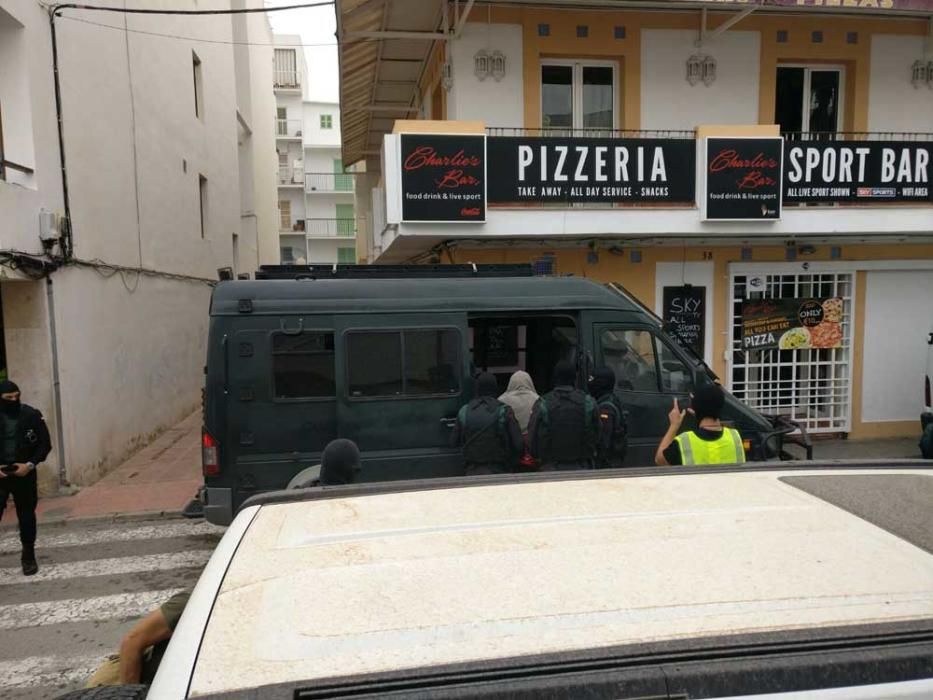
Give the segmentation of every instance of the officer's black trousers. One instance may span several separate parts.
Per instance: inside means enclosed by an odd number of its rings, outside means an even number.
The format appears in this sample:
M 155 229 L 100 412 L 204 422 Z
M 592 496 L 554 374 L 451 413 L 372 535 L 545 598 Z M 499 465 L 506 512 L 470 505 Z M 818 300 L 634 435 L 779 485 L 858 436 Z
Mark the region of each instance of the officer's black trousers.
M 19 527 L 21 543 L 29 547 L 35 544 L 37 531 L 36 516 L 35 512 L 38 501 L 37 478 L 35 470 L 23 477 L 11 476 L 0 479 L 0 520 L 6 506 L 9 495 L 13 496 Z

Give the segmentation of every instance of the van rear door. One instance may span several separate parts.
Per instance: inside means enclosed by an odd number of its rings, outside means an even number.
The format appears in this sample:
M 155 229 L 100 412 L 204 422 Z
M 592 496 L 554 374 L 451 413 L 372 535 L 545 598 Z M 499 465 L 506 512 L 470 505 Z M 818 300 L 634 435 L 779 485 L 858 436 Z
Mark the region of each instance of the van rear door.
M 361 451 L 363 463 L 360 481 L 374 481 L 462 475 L 462 462 L 459 450 L 449 444 L 459 407 L 468 399 L 467 319 L 465 313 L 346 315 L 337 319 L 338 396 L 337 413 L 339 436 L 355 441 Z

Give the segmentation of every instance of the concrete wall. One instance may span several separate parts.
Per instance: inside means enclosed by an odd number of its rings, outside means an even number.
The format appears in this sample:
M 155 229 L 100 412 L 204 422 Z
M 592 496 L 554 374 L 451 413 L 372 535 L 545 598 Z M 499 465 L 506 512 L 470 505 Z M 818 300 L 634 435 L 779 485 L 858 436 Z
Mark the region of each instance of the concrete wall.
M 685 78 L 686 62 L 691 55 L 702 53 L 695 45 L 697 33 L 693 31 L 673 30 L 646 30 L 642 32 L 641 67 L 641 129 L 692 129 L 701 124 L 757 124 L 759 108 L 759 71 L 760 37 L 758 32 L 729 31 L 709 42 L 702 51 L 717 60 L 717 78 L 710 87 L 701 83 L 691 87 Z
M 68 269 L 56 274 L 56 319 L 59 331 L 60 363 L 67 471 L 70 480 L 81 485 L 92 482 L 149 440 L 193 411 L 198 405 L 206 352 L 206 332 L 211 288 L 207 284 L 144 277 L 130 294 L 119 274 L 106 279 L 88 270 Z M 131 276 L 125 281 L 132 287 L 137 283 Z
M 873 35 L 871 47 L 871 75 L 869 87 L 868 129 L 874 131 L 933 132 L 933 91 L 924 85 L 914 88 L 909 79 L 911 67 L 915 61 L 924 57 L 924 38 L 915 36 Z M 933 45 L 926 57 L 926 61 L 933 61 Z
M 452 43 L 452 62 L 453 86 L 448 95 L 448 118 L 459 120 L 484 120 L 487 125 L 495 127 L 520 127 L 524 125 L 524 111 L 522 81 L 523 69 L 522 26 L 515 24 L 489 24 L 475 22 L 467 24 L 459 39 Z M 499 50 L 506 55 L 506 76 L 497 82 L 490 76 L 481 82 L 474 74 L 474 54 L 481 49 L 489 51 Z M 427 118 L 431 118 L 429 106 Z

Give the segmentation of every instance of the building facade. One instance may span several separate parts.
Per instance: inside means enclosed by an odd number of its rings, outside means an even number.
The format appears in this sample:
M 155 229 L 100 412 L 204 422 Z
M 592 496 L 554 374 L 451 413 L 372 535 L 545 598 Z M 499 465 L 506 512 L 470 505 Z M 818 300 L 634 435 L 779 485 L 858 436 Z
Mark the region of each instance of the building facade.
M 65 9 L 55 17 L 53 34 L 47 9 L 29 0 L 0 0 L 0 155 L 0 296 L 2 300 L 4 372 L 21 385 L 24 401 L 41 409 L 49 423 L 55 449 L 39 475 L 45 492 L 62 483 L 87 484 L 198 407 L 212 284 L 222 275 L 252 272 L 259 263 L 277 260 L 271 30 L 262 14 L 243 14 L 193 18 Z M 154 8 L 197 10 L 197 1 L 149 3 Z M 233 9 L 260 6 L 259 0 L 231 0 Z M 53 56 L 58 55 L 57 85 Z
M 927 333 L 933 330 L 933 165 L 933 2 L 656 2 L 526 3 L 410 3 L 386 0 L 388 18 L 338 2 L 345 163 L 366 162 L 371 175 L 373 209 L 362 250 L 375 262 L 529 262 L 542 274 L 571 274 L 623 285 L 674 326 L 740 399 L 767 412 L 789 415 L 815 434 L 879 437 L 917 434 Z M 818 305 L 820 328 L 795 313 Z
M 308 71 L 298 35 L 276 35 L 275 63 L 276 125 L 276 147 L 279 160 L 278 194 L 280 257 L 281 263 L 355 263 L 357 218 L 355 207 L 357 173 L 344 170 L 341 153 L 339 104 L 306 100 Z

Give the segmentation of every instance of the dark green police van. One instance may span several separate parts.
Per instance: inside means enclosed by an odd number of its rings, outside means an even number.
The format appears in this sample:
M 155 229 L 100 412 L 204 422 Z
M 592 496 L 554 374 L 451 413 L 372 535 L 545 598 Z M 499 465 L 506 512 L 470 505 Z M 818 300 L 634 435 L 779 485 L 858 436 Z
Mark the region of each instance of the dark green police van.
M 674 398 L 685 400 L 696 385 L 716 379 L 708 368 L 664 332 L 659 320 L 623 289 L 572 277 L 534 277 L 529 266 L 320 266 L 260 268 L 256 280 L 220 282 L 212 295 L 204 403 L 203 462 L 205 486 L 200 495 L 208 521 L 227 525 L 243 500 L 260 492 L 282 489 L 297 472 L 316 463 L 326 443 L 338 437 L 354 440 L 363 454 L 362 481 L 374 481 L 462 475 L 460 451 L 450 446 L 450 434 L 460 407 L 469 399 L 476 371 L 494 372 L 503 390 L 513 372 L 521 368 L 531 375 L 539 394 L 550 390 L 553 367 L 562 358 L 576 362 L 581 386 L 594 367 L 608 365 L 616 371 L 618 392 L 629 416 L 629 448 L 627 465 L 650 466 Z M 775 418 L 768 418 L 729 397 L 726 419 L 742 432 L 751 458 L 764 459 L 782 455 L 782 436 L 794 428 Z

